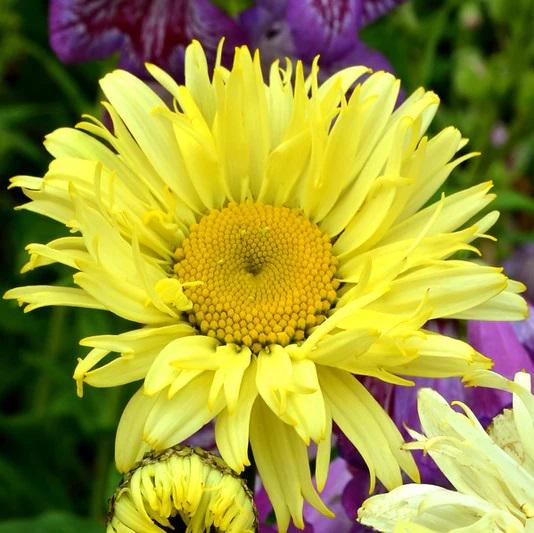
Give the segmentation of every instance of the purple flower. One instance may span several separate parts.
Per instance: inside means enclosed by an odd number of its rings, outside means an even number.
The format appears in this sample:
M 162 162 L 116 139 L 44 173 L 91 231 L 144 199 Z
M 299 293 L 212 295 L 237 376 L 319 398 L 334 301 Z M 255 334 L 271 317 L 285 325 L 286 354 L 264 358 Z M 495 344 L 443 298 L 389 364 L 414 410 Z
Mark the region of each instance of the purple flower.
M 227 15 L 208 0 L 51 0 L 49 16 L 50 44 L 61 60 L 68 63 L 104 58 L 116 52 L 120 53 L 120 66 L 138 75 L 145 77 L 144 61 L 152 62 L 168 71 L 178 80 L 183 80 L 184 46 L 194 38 L 201 41 L 209 57 L 213 58 L 220 38 L 224 36 L 226 40 L 225 53 L 231 54 L 235 45 L 242 44 L 260 48 L 267 65 L 276 58 L 293 57 L 301 58 L 308 66 L 317 54 L 321 54 L 321 73 L 323 77 L 344 67 L 355 64 L 365 64 L 376 70 L 391 70 L 390 64 L 382 54 L 367 47 L 358 37 L 359 30 L 404 0 L 258 0 L 255 6 L 242 13 L 238 22 Z
M 327 76 L 341 68 L 356 64 L 365 64 L 376 70 L 391 70 L 391 66 L 385 57 L 378 52 L 367 47 L 358 37 L 359 30 L 403 1 L 403 0 L 258 0 L 256 5 L 241 14 L 240 21 L 247 34 L 250 45 L 260 48 L 268 63 L 277 58 L 282 59 L 287 56 L 301 58 L 308 66 L 317 54 L 321 55 L 321 74 Z
M 469 321 L 468 326 L 468 341 L 474 348 L 493 359 L 494 363 L 493 370 L 509 379 L 513 379 L 516 372 L 524 370 L 534 376 L 534 360 L 532 348 L 534 348 L 534 319 L 532 306 L 529 305 L 529 317 L 515 326 L 511 323 L 499 322 Z M 493 389 L 488 389 L 481 387 L 473 389 L 467 389 L 467 401 L 479 418 L 492 418 L 501 411 L 502 407 L 510 402 L 509 393 Z
M 520 247 L 518 247 L 504 263 L 505 268 L 507 273 L 514 278 L 525 283 L 527 287 L 526 296 L 529 301 L 534 302 L 534 242 L 529 242 Z
M 528 301 L 534 302 L 534 242 L 528 242 L 515 250 L 513 254 L 504 263 L 506 271 L 516 279 L 523 282 L 527 287 L 525 295 Z M 529 318 L 524 321 L 512 323 L 517 338 L 521 344 L 529 353 L 534 361 L 534 308 L 530 302 L 528 306 L 529 312 Z
M 200 430 L 184 441 L 184 444 L 193 447 L 198 447 L 213 453 L 217 453 L 215 438 L 214 422 L 210 422 L 200 429 Z
M 227 44 L 226 49 L 229 54 L 233 51 L 233 46 L 243 42 L 244 36 L 235 21 L 207 0 L 51 0 L 49 12 L 50 45 L 61 60 L 68 63 L 104 58 L 118 51 L 120 55 L 120 66 L 136 74 L 145 76 L 144 61 L 152 62 L 168 71 L 179 80 L 183 80 L 183 69 L 184 47 L 194 38 L 201 41 L 208 55 L 214 56 L 220 38 L 225 36 Z
M 534 307 L 527 301 L 529 314 L 527 320 L 512 323 L 517 338 L 523 347 L 529 354 L 532 361 L 534 361 Z

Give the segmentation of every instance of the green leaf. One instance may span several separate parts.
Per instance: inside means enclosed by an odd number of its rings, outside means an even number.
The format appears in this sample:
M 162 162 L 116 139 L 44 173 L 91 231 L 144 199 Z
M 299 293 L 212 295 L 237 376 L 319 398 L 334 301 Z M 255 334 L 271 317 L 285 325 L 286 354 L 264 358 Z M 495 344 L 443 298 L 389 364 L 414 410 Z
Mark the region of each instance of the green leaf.
M 492 208 L 504 211 L 520 211 L 522 210 L 534 213 L 534 201 L 533 199 L 514 190 L 502 190 L 498 191 L 498 195 L 492 204 Z
M 534 72 L 526 71 L 519 81 L 519 88 L 517 95 L 516 103 L 519 114 L 526 115 L 532 117 L 533 113 L 534 99 Z
M 5 521 L 0 523 L 0 533 L 77 533 L 81 532 L 86 533 L 102 533 L 103 529 L 103 525 L 91 520 L 82 518 L 68 513 L 60 512 L 48 512 L 36 518 L 28 519 L 18 519 Z

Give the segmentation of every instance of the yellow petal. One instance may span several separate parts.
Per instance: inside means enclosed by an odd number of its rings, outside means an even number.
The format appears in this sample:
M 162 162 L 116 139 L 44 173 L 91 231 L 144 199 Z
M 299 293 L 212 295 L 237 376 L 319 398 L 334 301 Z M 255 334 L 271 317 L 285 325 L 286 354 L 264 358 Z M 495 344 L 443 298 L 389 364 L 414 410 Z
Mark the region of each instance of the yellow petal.
M 147 418 L 149 414 L 159 397 L 159 396 L 148 397 L 143 392 L 141 387 L 132 397 L 126 406 L 122 414 L 118 425 L 115 443 L 115 461 L 117 468 L 120 472 L 126 472 L 132 468 L 143 456 L 150 448 L 147 443 L 143 441 L 143 429 Z
M 180 153 L 177 147 L 172 126 L 163 118 L 153 114 L 152 109 L 165 106 L 162 100 L 145 84 L 131 74 L 125 71 L 117 70 L 103 78 L 100 83 L 104 93 L 119 114 L 148 159 L 168 187 L 172 190 L 194 211 L 202 211 L 202 203 L 187 176 Z
M 218 343 L 215 339 L 207 337 L 195 335 L 191 335 L 173 340 L 162 349 L 152 365 L 145 378 L 145 390 L 147 394 L 153 394 L 172 384 L 174 380 L 178 378 L 182 370 L 187 370 L 200 371 L 218 368 L 218 363 L 215 356 Z
M 217 445 L 222 457 L 229 466 L 239 473 L 243 471 L 244 467 L 250 465 L 248 457 L 249 430 L 250 424 L 251 411 L 258 393 L 255 382 L 256 374 L 256 363 L 252 362 L 245 372 L 243 378 L 236 405 L 235 410 L 231 412 L 227 406 L 218 416 L 215 427 L 215 434 Z
M 19 305 L 27 304 L 24 309 L 26 313 L 45 306 L 64 306 L 83 307 L 93 309 L 105 309 L 106 307 L 81 289 L 64 287 L 60 287 L 41 285 L 25 286 L 8 290 L 3 296 L 4 299 L 17 299 Z
M 402 484 L 401 472 L 400 468 L 404 469 L 413 479 L 418 480 L 418 472 L 415 463 L 409 454 L 401 449 L 403 440 L 397 428 L 376 401 L 362 385 L 349 373 L 333 369 L 322 367 L 319 372 L 321 386 L 331 411 L 333 420 L 338 424 L 341 430 L 358 449 L 368 466 L 371 479 L 370 493 L 374 489 L 375 479 L 375 474 L 387 488 L 391 489 Z M 347 404 L 351 406 L 350 410 L 346 409 Z
M 169 399 L 165 392 L 158 394 L 151 410 L 146 419 L 143 431 L 143 438 L 153 449 L 162 450 L 179 443 L 190 436 L 201 428 L 217 415 L 224 407 L 223 401 L 219 400 L 209 409 L 207 403 L 209 389 L 213 376 L 211 372 L 204 372 L 192 380 Z
M 252 413 L 250 440 L 257 468 L 273 506 L 276 516 L 279 532 L 285 532 L 289 524 L 290 516 L 297 527 L 304 528 L 302 515 L 303 501 L 303 494 L 314 507 L 327 516 L 332 516 L 331 512 L 326 508 L 319 498 L 312 485 L 306 448 L 302 441 L 289 426 L 278 420 L 272 412 L 263 401 L 259 400 L 255 403 Z

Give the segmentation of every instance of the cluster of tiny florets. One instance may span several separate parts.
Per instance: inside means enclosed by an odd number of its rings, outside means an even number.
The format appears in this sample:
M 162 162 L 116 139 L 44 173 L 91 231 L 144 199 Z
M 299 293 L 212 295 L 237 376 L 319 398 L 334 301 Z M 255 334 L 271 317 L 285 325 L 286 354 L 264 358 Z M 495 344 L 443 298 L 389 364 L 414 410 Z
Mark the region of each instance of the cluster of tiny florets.
M 248 346 L 255 354 L 269 344 L 285 345 L 303 340 L 309 329 L 321 323 L 335 300 L 339 282 L 335 278 L 337 260 L 332 253 L 330 239 L 297 210 L 258 203 L 232 204 L 220 210 L 213 210 L 190 228 L 190 234 L 176 251 L 174 271 L 181 282 L 201 281 L 199 285 L 185 287 L 185 293 L 194 305 L 187 318 L 201 333 L 218 339 L 222 342 Z

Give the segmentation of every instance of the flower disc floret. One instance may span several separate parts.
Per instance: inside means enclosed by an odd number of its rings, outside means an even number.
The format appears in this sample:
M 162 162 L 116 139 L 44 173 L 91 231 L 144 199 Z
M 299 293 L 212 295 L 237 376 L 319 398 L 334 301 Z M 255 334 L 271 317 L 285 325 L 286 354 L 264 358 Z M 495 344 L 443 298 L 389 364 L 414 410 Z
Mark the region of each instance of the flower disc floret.
M 257 203 L 232 204 L 220 210 L 213 210 L 192 227 L 188 237 L 176 251 L 175 273 L 185 287 L 184 292 L 193 303 L 192 309 L 188 314 L 189 322 L 198 328 L 201 333 L 227 343 L 249 346 L 255 354 L 269 344 L 287 345 L 304 339 L 310 328 L 322 323 L 335 300 L 339 283 L 335 278 L 337 260 L 333 254 L 330 239 L 298 210 Z

